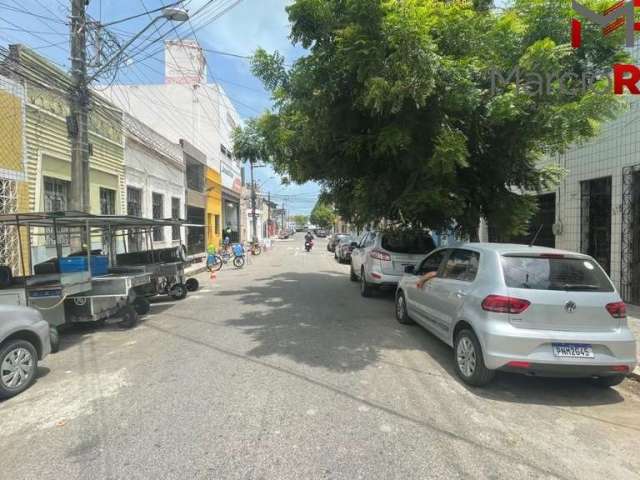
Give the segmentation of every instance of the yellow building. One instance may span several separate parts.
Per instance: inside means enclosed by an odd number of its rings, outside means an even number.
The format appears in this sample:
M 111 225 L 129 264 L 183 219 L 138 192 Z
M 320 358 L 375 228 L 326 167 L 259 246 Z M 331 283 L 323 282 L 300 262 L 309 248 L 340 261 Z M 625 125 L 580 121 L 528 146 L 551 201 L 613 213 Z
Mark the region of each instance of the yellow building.
M 221 245 L 221 233 L 222 197 L 222 191 L 221 174 L 207 166 L 206 171 L 206 190 L 207 194 L 206 203 L 206 236 L 207 246 L 213 245 L 217 248 Z
M 28 188 L 25 175 L 25 128 L 25 93 L 22 85 L 0 76 L 0 214 L 14 213 L 28 209 Z M 17 231 L 11 227 L 0 227 L 0 265 L 6 265 L 11 267 L 14 274 L 19 274 L 22 270 L 19 254 Z

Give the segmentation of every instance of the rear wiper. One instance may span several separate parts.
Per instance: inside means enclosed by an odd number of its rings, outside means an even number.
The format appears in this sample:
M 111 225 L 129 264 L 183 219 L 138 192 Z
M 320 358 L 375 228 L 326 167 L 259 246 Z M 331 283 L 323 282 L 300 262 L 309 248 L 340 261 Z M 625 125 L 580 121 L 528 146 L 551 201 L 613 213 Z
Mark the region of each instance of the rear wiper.
M 582 284 L 563 284 L 565 285 L 561 285 L 558 289 L 570 291 L 569 290 L 577 291 L 584 290 L 600 290 L 600 287 L 596 285 Z

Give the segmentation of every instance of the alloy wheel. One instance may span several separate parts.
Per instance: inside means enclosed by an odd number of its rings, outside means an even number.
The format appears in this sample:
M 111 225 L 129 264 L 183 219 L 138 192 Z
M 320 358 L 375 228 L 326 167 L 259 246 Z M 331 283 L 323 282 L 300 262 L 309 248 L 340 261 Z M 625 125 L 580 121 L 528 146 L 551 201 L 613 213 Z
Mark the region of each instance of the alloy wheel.
M 396 302 L 396 312 L 397 318 L 401 320 L 404 318 L 405 306 L 405 301 L 403 295 L 398 295 Z
M 470 338 L 465 336 L 458 341 L 456 356 L 459 369 L 465 377 L 472 377 L 476 368 L 476 354 L 474 345 Z
M 7 388 L 16 389 L 21 387 L 30 380 L 33 374 L 34 366 L 33 356 L 26 348 L 18 347 L 7 354 L 4 359 L 0 371 L 0 377 L 3 383 Z

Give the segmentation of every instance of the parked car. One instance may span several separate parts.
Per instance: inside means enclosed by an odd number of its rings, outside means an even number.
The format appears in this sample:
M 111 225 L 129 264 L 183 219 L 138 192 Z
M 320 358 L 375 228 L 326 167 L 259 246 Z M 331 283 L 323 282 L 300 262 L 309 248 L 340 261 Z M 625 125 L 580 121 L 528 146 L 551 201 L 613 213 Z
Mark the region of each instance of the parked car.
M 371 295 L 376 288 L 396 288 L 407 266 L 415 266 L 423 260 L 426 255 L 435 249 L 435 244 L 429 233 L 420 231 L 382 232 L 370 231 L 363 234 L 358 241 L 352 243 L 353 249 L 351 253 L 351 269 L 350 276 L 352 281 L 360 281 L 362 296 L 367 297 Z
M 416 268 L 409 267 L 396 292 L 396 316 L 400 323 L 417 322 L 454 349 L 453 361 L 458 375 L 466 383 L 476 386 L 488 384 L 498 370 L 543 376 L 586 377 L 603 386 L 618 385 L 636 367 L 636 341 L 627 323 L 625 306 L 610 279 L 594 259 L 586 255 L 541 247 L 499 244 L 466 244 L 459 247 L 436 250 Z M 437 276 L 418 289 L 417 276 L 434 271 Z
M 315 233 L 317 238 L 325 238 L 327 237 L 327 233 L 325 230 L 319 229 L 315 231 Z
M 335 249 L 334 256 L 339 263 L 351 263 L 351 253 L 354 248 L 352 244 L 356 239 L 350 235 L 345 237 L 341 238 Z
M 44 359 L 51 351 L 50 326 L 36 309 L 7 305 L 0 305 L 0 398 L 7 398 L 17 395 L 32 385 L 36 378 L 38 361 Z
M 327 243 L 327 250 L 331 252 L 336 252 L 336 247 L 340 240 L 347 237 L 350 237 L 350 234 L 337 233 L 331 235 Z

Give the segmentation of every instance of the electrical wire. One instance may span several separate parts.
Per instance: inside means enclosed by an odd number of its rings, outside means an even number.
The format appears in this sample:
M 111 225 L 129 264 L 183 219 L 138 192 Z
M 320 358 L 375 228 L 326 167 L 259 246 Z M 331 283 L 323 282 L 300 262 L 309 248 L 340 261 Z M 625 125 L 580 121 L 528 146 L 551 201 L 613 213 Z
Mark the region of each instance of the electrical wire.
M 28 15 L 37 18 L 45 20 L 49 22 L 57 23 L 66 25 L 68 23 L 63 21 L 55 19 L 42 15 L 40 15 L 30 11 L 18 8 L 14 6 L 6 4 L 7 3 L 0 2 L 0 6 L 7 10 Z

